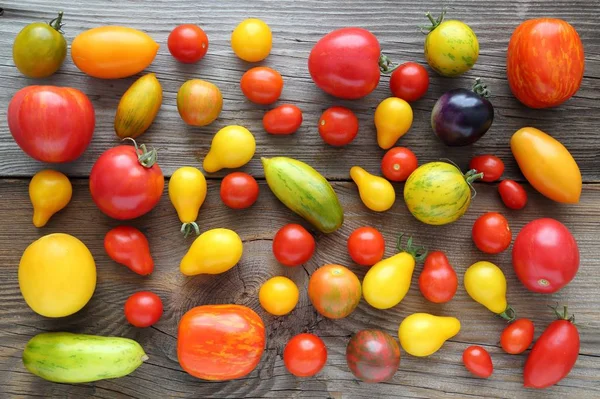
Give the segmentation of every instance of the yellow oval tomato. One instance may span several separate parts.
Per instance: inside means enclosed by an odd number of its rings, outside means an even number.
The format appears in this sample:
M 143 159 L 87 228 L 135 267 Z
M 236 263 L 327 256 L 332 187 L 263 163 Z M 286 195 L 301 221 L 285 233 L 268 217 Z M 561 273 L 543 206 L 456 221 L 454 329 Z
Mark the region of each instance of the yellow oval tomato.
M 182 223 L 181 231 L 186 238 L 193 230 L 199 235 L 199 228 L 195 221 L 198 216 L 199 210 L 205 200 L 207 192 L 207 185 L 205 177 L 199 169 L 192 167 L 181 167 L 174 172 L 169 180 L 168 191 L 170 200 L 177 212 L 179 218 Z
M 92 296 L 96 285 L 96 268 L 94 260 L 88 248 L 79 240 L 71 235 L 60 233 L 56 233 L 42 237 L 28 246 L 21 258 L 18 273 L 19 286 L 26 303 L 37 313 L 46 317 L 63 317 L 75 313 L 85 306 Z
M 402 99 L 395 97 L 389 97 L 381 102 L 376 109 L 374 116 L 374 121 L 377 132 L 377 141 L 379 146 L 383 149 L 388 149 L 395 145 L 396 141 L 408 132 L 412 124 L 413 118 L 413 112 L 409 103 Z
M 291 280 L 285 277 L 277 276 L 266 281 L 261 287 L 259 291 L 259 301 L 262 307 L 269 313 L 276 316 L 284 315 L 289 313 L 294 309 L 298 302 L 299 296 L 299 290 L 295 283 Z
M 402 252 L 381 261 L 372 266 L 366 274 L 363 280 L 362 289 L 365 300 L 373 307 L 379 309 L 388 309 L 400 303 L 409 290 L 415 265 L 415 261 L 412 255 L 406 252 Z
M 198 79 L 193 79 L 184 83 L 180 88 L 177 95 L 177 109 L 182 119 L 188 124 L 194 126 L 206 126 L 213 122 L 219 115 L 222 109 L 223 99 L 220 89 L 215 85 L 209 82 Z
M 241 126 L 235 125 L 231 125 L 223 128 L 216 133 L 212 141 L 210 149 L 203 162 L 203 167 L 206 172 L 211 173 L 216 172 L 223 168 L 238 168 L 248 163 L 253 156 L 256 148 L 255 138 L 249 130 Z
M 74 63 L 83 72 L 94 77 L 106 79 L 116 79 L 131 76 L 142 71 L 152 63 L 160 47 L 150 36 L 143 32 L 132 28 L 117 26 L 102 26 L 85 31 L 78 35 L 74 40 L 71 47 L 71 55 Z
M 190 276 L 200 274 L 220 274 L 230 269 L 238 263 L 242 255 L 243 249 L 243 244 L 238 234 L 232 230 L 221 228 L 217 228 L 208 231 L 197 237 L 180 264 L 180 271 L 185 275 Z
M 43 227 L 54 214 L 64 208 L 70 202 L 72 195 L 72 186 L 68 178 L 63 173 L 52 170 L 42 170 L 35 174 L 29 185 L 29 196 L 34 209 L 33 220 L 33 224 L 37 227 Z
M 272 46 L 272 34 L 268 25 L 260 19 L 251 18 L 243 21 L 233 30 L 231 37 L 231 44 L 233 52 L 241 59 L 250 62 L 257 62 L 265 59 L 270 53 Z
M 386 211 L 392 207 L 395 201 L 395 192 L 394 188 L 389 181 L 381 177 L 373 175 L 369 173 L 361 167 L 355 166 L 350 169 L 350 176 L 357 185 L 359 190 L 359 194 L 362 201 L 368 208 L 374 211 L 381 212 Z
M 567 149 L 558 141 L 542 131 L 532 127 L 524 127 L 513 134 L 510 143 L 512 152 L 523 174 L 532 186 L 543 195 L 555 201 L 563 203 L 578 203 L 582 189 L 582 178 L 578 165 Z
M 436 316 L 426 313 L 416 313 L 410 315 L 403 320 L 399 326 L 398 335 L 402 348 L 408 353 L 414 356 L 421 357 L 429 356 L 441 348 L 445 341 L 454 336 L 460 331 L 461 325 L 459 320 L 453 317 L 444 317 Z
M 506 319 L 511 320 L 515 318 L 513 309 L 508 305 L 506 297 L 507 283 L 504 275 L 501 269 L 493 263 L 485 261 L 480 261 L 470 266 L 464 274 L 464 283 L 465 289 L 471 298 L 484 306 L 494 313 L 495 313 Z

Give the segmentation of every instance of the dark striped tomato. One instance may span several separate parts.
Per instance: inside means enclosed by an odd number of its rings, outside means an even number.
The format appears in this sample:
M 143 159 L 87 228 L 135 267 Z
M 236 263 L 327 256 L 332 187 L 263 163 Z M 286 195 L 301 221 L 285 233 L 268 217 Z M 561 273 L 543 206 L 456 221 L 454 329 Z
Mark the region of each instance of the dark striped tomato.
M 351 338 L 347 346 L 346 353 L 347 364 L 354 375 L 358 378 L 365 382 L 374 383 L 390 380 L 396 372 L 400 363 L 400 348 L 398 342 L 391 336 L 385 332 L 380 330 L 371 329 L 360 331 Z
M 354 273 L 344 266 L 332 264 L 327 264 L 318 269 L 311 275 L 308 288 L 308 294 L 312 304 L 319 313 L 327 318 L 337 319 L 347 317 L 357 306 L 362 296 L 361 284 L 358 278 Z

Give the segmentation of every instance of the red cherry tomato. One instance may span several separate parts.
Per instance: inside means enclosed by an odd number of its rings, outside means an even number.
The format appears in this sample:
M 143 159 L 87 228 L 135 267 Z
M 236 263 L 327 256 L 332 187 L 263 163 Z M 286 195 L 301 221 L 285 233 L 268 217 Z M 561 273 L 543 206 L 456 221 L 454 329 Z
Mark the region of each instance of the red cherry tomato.
M 263 118 L 263 127 L 267 133 L 275 135 L 286 135 L 291 134 L 298 130 L 303 120 L 302 111 L 297 106 L 289 104 L 285 104 L 268 111 Z
M 450 301 L 456 293 L 458 286 L 458 282 L 457 275 L 443 252 L 439 251 L 435 251 L 428 254 L 425 261 L 422 272 L 419 277 L 419 287 L 421 292 L 426 299 L 434 303 L 444 303 Z
M 479 217 L 475 222 L 472 229 L 472 237 L 475 244 L 480 251 L 490 254 L 496 254 L 505 250 L 509 247 L 512 240 L 512 234 L 507 219 L 499 213 L 489 212 Z
M 512 180 L 504 180 L 499 184 L 498 189 L 499 193 L 503 202 L 508 208 L 516 210 L 521 209 L 527 204 L 527 194 L 523 187 L 518 183 Z
M 234 172 L 227 175 L 221 182 L 220 195 L 222 200 L 225 205 L 233 209 L 244 209 L 253 205 L 257 199 L 259 194 L 259 188 L 258 184 L 254 178 L 248 174 L 243 172 Z
M 491 357 L 487 351 L 482 346 L 469 346 L 463 353 L 463 362 L 465 366 L 473 375 L 484 378 L 487 378 L 493 374 L 493 365 Z
M 394 147 L 387 151 L 382 160 L 381 167 L 382 173 L 387 180 L 398 182 L 406 181 L 412 172 L 417 168 L 418 164 L 416 156 L 410 149 L 403 147 Z
M 344 107 L 336 106 L 330 108 L 323 112 L 319 121 L 319 125 L 318 129 L 320 135 L 325 142 L 333 146 L 343 146 L 348 144 L 354 140 L 358 132 L 358 119 L 354 113 L 349 109 Z
M 286 266 L 297 266 L 307 262 L 313 256 L 316 245 L 313 237 L 303 226 L 296 224 L 287 224 L 280 229 L 275 235 L 273 242 L 273 251 L 274 255 L 278 261 Z
M 244 95 L 251 101 L 257 104 L 265 105 L 273 103 L 278 100 L 281 94 L 284 84 L 282 76 L 276 70 L 266 67 L 254 67 L 245 72 L 242 77 L 240 83 L 241 89 Z
M 481 180 L 485 182 L 492 182 L 496 181 L 501 177 L 503 173 L 505 168 L 504 164 L 501 159 L 493 155 L 486 154 L 477 156 L 472 159 L 469 164 L 469 169 L 474 169 L 485 174 Z
M 154 293 L 146 291 L 141 291 L 130 296 L 125 303 L 124 311 L 127 321 L 136 327 L 148 327 L 158 322 L 162 315 L 163 311 L 163 305 L 161 299 Z
M 327 360 L 327 350 L 323 341 L 318 336 L 311 334 L 305 333 L 294 336 L 287 344 L 283 353 L 283 358 L 286 369 L 292 374 L 299 377 L 311 377 L 318 373 L 324 366 Z
M 109 231 L 105 236 L 104 241 L 104 248 L 111 259 L 118 263 L 126 266 L 135 273 L 142 275 L 147 275 L 153 272 L 154 263 L 150 253 L 148 240 L 142 232 L 135 228 L 130 226 L 119 226 Z
M 392 74 L 390 80 L 390 89 L 393 95 L 406 101 L 411 102 L 416 101 L 422 97 L 427 92 L 429 85 L 429 77 L 425 68 L 421 65 L 414 62 L 406 62 L 398 67 Z
M 202 29 L 196 25 L 190 24 L 184 24 L 176 27 L 170 34 L 168 38 L 168 49 L 172 56 L 182 63 L 195 63 L 204 57 L 208 50 L 208 37 Z
M 352 259 L 357 263 L 364 266 L 371 266 L 378 262 L 383 258 L 385 250 L 385 240 L 379 231 L 371 227 L 360 227 L 352 232 L 348 239 L 347 245 L 349 253 Z
M 534 325 L 532 321 L 526 318 L 522 318 L 510 323 L 503 331 L 501 335 L 501 345 L 505 352 L 512 354 L 519 354 L 525 351 L 532 343 L 534 336 Z

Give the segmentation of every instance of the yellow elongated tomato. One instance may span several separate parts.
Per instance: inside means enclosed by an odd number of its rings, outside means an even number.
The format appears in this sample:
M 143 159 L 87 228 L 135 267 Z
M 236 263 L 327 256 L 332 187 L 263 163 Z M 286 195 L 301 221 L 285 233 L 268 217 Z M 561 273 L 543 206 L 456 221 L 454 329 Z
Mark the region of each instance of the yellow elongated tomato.
M 261 287 L 259 291 L 259 302 L 264 309 L 271 314 L 277 316 L 281 316 L 289 313 L 294 309 L 298 302 L 299 298 L 299 292 L 298 288 L 294 282 L 288 278 L 280 276 L 276 276 L 266 281 Z
M 415 259 L 409 252 L 402 252 L 378 262 L 370 268 L 363 279 L 362 288 L 364 299 L 373 307 L 379 309 L 388 309 L 397 305 L 406 295 L 410 287 L 412 277 L 415 266 Z
M 381 102 L 376 109 L 374 116 L 374 121 L 376 128 L 378 145 L 383 149 L 388 149 L 395 145 L 396 141 L 408 132 L 412 124 L 413 118 L 413 112 L 409 103 L 402 99 L 395 97 L 389 97 Z
M 381 177 L 373 175 L 362 168 L 357 166 L 353 166 L 350 171 L 350 176 L 357 185 L 359 190 L 359 194 L 362 201 L 368 208 L 374 211 L 381 212 L 386 211 L 392 207 L 395 201 L 395 192 L 394 188 L 389 181 Z
M 250 62 L 256 62 L 264 60 L 270 53 L 272 46 L 272 34 L 268 25 L 262 20 L 254 18 L 250 18 L 241 22 L 233 31 L 231 37 L 231 47 L 235 54 L 242 60 Z
M 178 169 L 173 173 L 169 181 L 168 190 L 169 198 L 175 209 L 182 224 L 181 231 L 186 238 L 193 230 L 199 235 L 199 228 L 196 222 L 200 208 L 205 200 L 207 192 L 207 185 L 205 177 L 199 169 L 187 166 Z
M 578 203 L 582 189 L 582 178 L 578 165 L 568 150 L 557 140 L 540 130 L 532 127 L 524 127 L 513 134 L 510 143 L 512 152 L 523 174 L 531 185 L 543 195 L 555 201 L 563 203 Z
M 508 320 L 513 320 L 515 317 L 515 311 L 508 305 L 506 297 L 507 285 L 505 277 L 501 269 L 493 263 L 485 261 L 480 261 L 470 266 L 464 274 L 464 285 L 467 292 L 472 299 L 481 304 L 491 311 Z
M 460 321 L 454 317 L 447 317 L 437 316 L 426 313 L 414 313 L 404 319 L 399 326 L 398 334 L 400 343 L 403 349 L 408 353 L 414 356 L 421 357 L 429 356 L 439 350 L 447 340 L 457 335 L 461 327 Z
M 42 237 L 28 246 L 21 257 L 18 273 L 19 286 L 26 303 L 37 313 L 46 317 L 64 317 L 75 313 L 85 306 L 92 296 L 96 285 L 96 268 L 94 260 L 88 248 L 77 238 L 67 234 L 57 233 Z
M 219 274 L 225 272 L 230 269 L 238 263 L 242 255 L 243 249 L 243 244 L 238 234 L 232 230 L 221 228 L 216 228 L 208 231 L 197 237 L 187 253 L 183 258 L 180 264 L 180 270 L 184 275 L 191 276 L 199 274 Z
M 114 128 L 118 137 L 123 138 L 127 137 L 136 138 L 145 132 L 151 125 L 159 111 L 162 101 L 162 87 L 153 72 L 138 79 L 125 93 L 120 100 L 115 117 L 114 124 Z
M 102 26 L 85 31 L 78 35 L 74 40 L 71 46 L 71 55 L 74 63 L 83 72 L 93 77 L 107 79 L 118 79 L 134 75 L 140 72 L 150 65 L 158 52 L 159 46 L 150 36 L 143 32 L 129 27 L 113 26 Z
M 241 126 L 235 125 L 231 125 L 223 128 L 217 132 L 212 141 L 210 149 L 204 160 L 203 165 L 204 170 L 209 173 L 216 172 L 224 168 L 238 168 L 248 163 L 253 156 L 256 148 L 255 138 L 249 130 Z
M 34 209 L 33 220 L 33 224 L 37 227 L 43 227 L 53 215 L 67 206 L 71 199 L 72 195 L 72 186 L 68 178 L 63 173 L 52 170 L 43 170 L 36 173 L 29 184 L 29 197 Z

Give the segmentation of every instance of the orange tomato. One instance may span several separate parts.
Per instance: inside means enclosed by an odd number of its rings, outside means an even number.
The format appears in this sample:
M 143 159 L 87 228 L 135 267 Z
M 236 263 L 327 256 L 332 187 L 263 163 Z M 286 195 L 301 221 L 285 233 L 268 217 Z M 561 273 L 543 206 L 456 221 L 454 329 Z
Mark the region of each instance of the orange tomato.
M 328 264 L 321 267 L 312 274 L 309 281 L 308 291 L 309 299 L 317 311 L 323 316 L 334 319 L 344 318 L 354 311 L 360 301 L 362 293 L 361 288 L 361 284 L 357 276 L 350 270 L 344 266 L 332 264 Z
M 182 119 L 188 124 L 194 126 L 205 126 L 213 122 L 219 115 L 222 109 L 223 100 L 221 92 L 217 86 L 209 82 L 198 79 L 191 79 L 184 83 L 180 88 L 177 95 L 177 109 Z
M 84 31 L 75 38 L 71 46 L 71 55 L 74 63 L 83 72 L 94 77 L 106 79 L 116 79 L 131 76 L 143 70 L 151 64 L 157 54 L 159 46 L 150 36 L 143 32 L 132 28 L 117 26 L 103 26 Z

